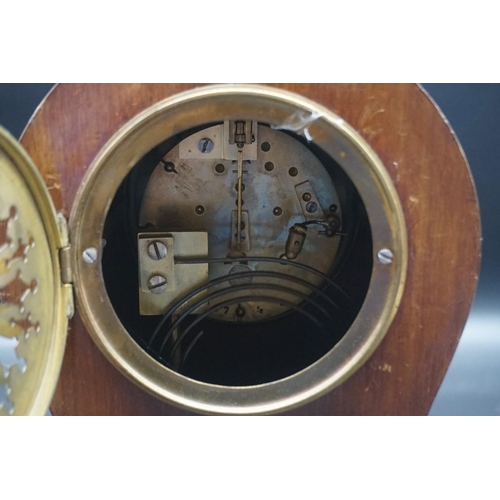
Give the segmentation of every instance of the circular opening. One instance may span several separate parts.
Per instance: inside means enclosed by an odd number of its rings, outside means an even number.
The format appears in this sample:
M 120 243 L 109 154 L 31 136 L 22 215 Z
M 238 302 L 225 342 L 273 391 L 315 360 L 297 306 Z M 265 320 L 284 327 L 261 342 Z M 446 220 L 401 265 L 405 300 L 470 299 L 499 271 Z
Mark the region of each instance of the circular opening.
M 343 170 L 328 154 L 295 133 L 275 130 L 259 122 L 253 136 L 255 144 L 243 146 L 245 161 L 241 176 L 246 182 L 238 182 L 237 160 L 228 160 L 232 165 L 227 176 L 214 175 L 214 160 L 186 153 L 205 140 L 200 135 L 219 138 L 211 142 L 213 150 L 222 152 L 223 142 L 230 143 L 222 123 L 184 132 L 168 139 L 151 150 L 134 166 L 117 191 L 107 217 L 103 235 L 107 243 L 103 251 L 102 267 L 106 289 L 119 320 L 141 348 L 165 366 L 197 381 L 226 386 L 239 387 L 274 382 L 305 369 L 330 351 L 345 335 L 360 309 L 367 292 L 372 272 L 372 239 L 366 210 L 355 187 Z M 145 233 L 151 238 L 164 235 L 165 256 L 169 238 L 174 239 L 173 266 L 165 259 L 156 267 L 158 240 L 138 247 L 138 239 Z M 190 250 L 206 263 L 200 275 L 182 276 L 193 270 L 174 263 Z M 191 249 L 199 234 L 207 234 L 207 246 L 199 249 Z M 243 208 L 239 243 L 237 216 L 238 201 Z M 333 203 L 338 207 L 335 226 L 328 209 Z M 271 177 L 266 168 L 270 154 L 276 167 Z M 148 282 L 149 292 L 141 288 L 141 273 Z M 175 171 L 165 172 L 164 164 L 176 165 Z M 172 274 L 173 279 L 157 273 L 158 268 Z M 320 275 L 305 270 L 302 266 L 309 266 Z M 236 273 L 246 275 L 230 279 Z M 201 291 L 192 296 L 197 286 Z
M 258 86 L 212 86 L 175 96 L 143 112 L 117 133 L 94 161 L 73 208 L 72 228 L 76 291 L 82 317 L 100 348 L 117 367 L 142 387 L 173 403 L 202 412 L 229 413 L 267 413 L 300 405 L 340 384 L 365 362 L 388 330 L 403 291 L 407 253 L 404 220 L 398 198 L 382 163 L 358 134 L 330 111 L 294 94 Z M 165 259 L 151 259 L 147 250 L 153 241 L 162 242 L 167 250 Z M 92 272 L 81 256 L 86 247 L 100 249 Z

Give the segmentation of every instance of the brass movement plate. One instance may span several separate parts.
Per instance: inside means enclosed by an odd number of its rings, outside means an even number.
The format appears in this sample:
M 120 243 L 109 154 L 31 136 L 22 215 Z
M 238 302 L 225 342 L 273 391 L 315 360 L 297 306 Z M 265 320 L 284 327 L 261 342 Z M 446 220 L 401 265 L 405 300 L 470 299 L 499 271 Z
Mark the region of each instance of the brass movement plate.
M 29 158 L 12 136 L 0 127 L 0 415 L 42 415 L 46 413 L 56 385 L 63 354 L 67 330 L 66 307 L 70 302 L 68 287 L 61 285 L 58 251 L 62 244 L 55 211 L 39 173 Z
M 242 251 L 251 256 L 279 258 L 284 253 L 290 227 L 305 220 L 325 218 L 322 208 L 333 204 L 341 206 L 337 192 L 329 173 L 314 154 L 300 142 L 281 131 L 255 124 L 257 138 L 251 146 L 243 169 L 244 193 L 243 220 L 245 224 Z M 223 133 L 223 124 L 204 129 L 186 138 L 168 152 L 152 173 L 144 195 L 140 213 L 139 224 L 144 227 L 150 224 L 156 227 L 175 227 L 185 229 L 203 227 L 209 234 L 208 258 L 224 257 L 231 248 L 236 249 L 236 221 L 235 207 L 237 175 L 234 160 L 225 160 L 223 150 L 230 138 Z M 335 260 L 341 237 L 326 238 L 319 233 L 322 228 L 311 226 L 303 249 L 296 261 L 328 274 Z M 223 321 L 246 322 L 261 321 L 280 316 L 289 309 L 283 305 L 255 300 L 247 303 L 243 319 L 236 315 L 237 304 L 217 311 L 210 318 Z M 292 266 L 283 266 L 280 272 L 319 285 L 322 280 Z M 214 148 L 206 160 L 201 153 L 196 154 L 198 141 L 206 136 L 211 139 Z M 229 272 L 228 266 L 211 265 L 209 269 L 209 281 L 224 276 Z M 276 264 L 260 262 L 248 262 L 248 271 L 274 271 Z M 307 190 L 318 208 L 313 214 L 308 213 L 302 195 Z M 221 300 L 247 295 L 261 296 L 262 290 L 230 293 Z M 282 299 L 298 304 L 302 300 L 294 294 L 281 293 Z M 307 294 L 311 291 L 294 283 L 287 283 L 288 288 Z M 257 146 L 264 143 L 272 145 L 267 153 Z M 167 173 L 164 164 L 175 164 L 175 170 Z M 201 215 L 195 212 L 196 204 L 205 208 Z M 217 173 L 215 167 L 218 163 L 224 167 L 223 173 Z M 211 287 L 211 291 L 222 290 L 226 285 Z M 276 206 L 281 211 L 279 217 L 272 213 Z M 293 176 L 288 173 L 291 166 L 297 171 Z M 341 208 L 335 213 L 342 220 Z M 266 170 L 268 164 L 272 164 L 272 169 Z

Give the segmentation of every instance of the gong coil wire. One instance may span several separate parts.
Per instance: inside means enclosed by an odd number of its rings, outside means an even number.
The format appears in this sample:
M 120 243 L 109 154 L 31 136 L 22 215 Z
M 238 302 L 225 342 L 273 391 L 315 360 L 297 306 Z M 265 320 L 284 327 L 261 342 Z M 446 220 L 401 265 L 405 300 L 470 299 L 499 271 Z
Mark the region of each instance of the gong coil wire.
M 315 285 L 295 277 L 270 271 L 252 271 L 241 273 L 224 276 L 211 281 L 197 288 L 176 302 L 164 316 L 153 333 L 148 344 L 150 348 L 163 325 L 182 304 L 204 290 L 215 285 L 231 280 L 235 280 L 240 277 L 248 279 L 250 276 L 261 277 L 271 277 L 289 280 L 310 288 L 330 302 L 332 306 L 339 310 L 341 309 L 322 291 Z M 283 259 L 268 257 L 246 257 L 240 258 L 182 259 L 176 259 L 174 263 L 179 264 L 221 263 L 225 264 L 230 263 L 263 262 L 268 262 L 295 267 L 307 271 L 320 277 L 343 295 L 348 300 L 351 305 L 355 303 L 348 294 L 344 292 L 338 284 L 333 281 L 330 277 L 318 270 L 307 265 Z
M 321 322 L 313 315 L 300 306 L 280 298 L 263 296 L 247 295 L 249 296 L 238 297 L 226 300 L 218 304 L 197 316 L 197 317 L 181 334 L 174 344 L 170 352 L 170 357 L 171 359 L 182 342 L 194 327 L 207 317 L 213 314 L 222 308 L 251 301 L 269 302 L 286 306 L 298 312 L 306 317 L 327 334 L 329 334 L 329 330 L 327 326 Z
M 272 257 L 249 257 L 245 256 L 240 258 L 208 258 L 186 259 L 174 259 L 175 264 L 207 264 L 220 263 L 224 264 L 235 263 L 258 262 L 264 262 L 273 263 L 295 267 L 313 274 L 321 278 L 336 289 L 340 293 L 352 304 L 354 303 L 353 299 L 332 279 L 324 273 L 308 265 L 280 258 Z
M 277 285 L 265 283 L 256 283 L 230 287 L 213 292 L 198 301 L 184 312 L 175 322 L 170 328 L 166 335 L 160 349 L 161 353 L 168 340 L 175 330 L 181 325 L 182 321 L 204 304 L 208 302 L 224 295 L 231 294 L 243 291 L 250 291 L 260 289 L 270 290 L 294 295 L 307 302 L 324 314 L 328 319 L 333 320 L 330 314 L 322 307 L 310 297 L 296 290 Z M 251 300 L 260 301 L 262 297 L 254 295 L 249 298 L 241 297 L 240 302 L 246 302 Z M 289 305 L 289 301 L 276 299 L 280 304 Z M 225 300 L 222 307 L 230 306 Z M 221 307 L 217 307 L 213 312 L 218 311 Z M 215 305 L 219 306 L 220 302 Z
M 337 304 L 323 291 L 313 284 L 300 278 L 272 271 L 250 271 L 223 276 L 210 281 L 205 284 L 200 286 L 178 300 L 169 310 L 164 316 L 153 333 L 151 337 L 148 345 L 151 346 L 158 334 L 160 330 L 166 322 L 184 303 L 200 293 L 216 285 L 242 278 L 246 279 L 256 277 L 262 277 L 280 279 L 293 282 L 310 289 L 327 301 L 332 306 L 339 311 L 341 310 Z
M 253 283 L 244 285 L 233 286 L 212 292 L 198 300 L 171 325 L 166 334 L 159 349 L 155 354 L 164 362 L 171 367 L 170 363 L 166 362 L 162 354 L 170 338 L 176 330 L 180 330 L 183 322 L 202 305 L 224 295 L 260 289 L 276 291 L 293 295 L 299 298 L 310 306 L 318 310 L 325 319 L 331 322 L 333 319 L 327 311 L 310 296 L 304 294 L 295 289 L 267 283 Z M 258 277 L 272 278 L 296 283 L 310 289 L 315 294 L 326 301 L 337 310 L 342 311 L 338 306 L 325 292 L 315 285 L 303 279 L 272 271 L 248 271 L 250 272 L 237 273 L 217 278 L 195 289 L 177 301 L 164 316 L 153 333 L 147 346 L 149 352 L 153 351 L 152 346 L 160 331 L 165 324 L 184 303 L 211 287 L 229 281 Z M 303 307 L 283 299 L 254 294 L 244 297 L 230 298 L 218 303 L 208 310 L 198 316 L 181 334 L 173 345 L 168 358 L 171 359 L 179 347 L 196 325 L 219 310 L 232 305 L 253 301 L 270 302 L 286 306 L 304 316 L 326 333 L 330 330 L 312 314 Z M 237 258 L 202 259 L 180 259 L 175 262 L 184 264 L 249 262 L 247 261 L 279 263 L 281 265 L 288 265 L 299 268 L 321 277 L 325 281 L 341 293 L 343 297 L 353 303 L 352 299 L 327 275 L 307 265 L 275 258 L 261 257 L 243 257 Z M 181 362 L 181 367 L 195 344 L 203 334 L 203 330 L 196 334 L 186 351 Z M 340 319 L 346 320 L 344 313 Z

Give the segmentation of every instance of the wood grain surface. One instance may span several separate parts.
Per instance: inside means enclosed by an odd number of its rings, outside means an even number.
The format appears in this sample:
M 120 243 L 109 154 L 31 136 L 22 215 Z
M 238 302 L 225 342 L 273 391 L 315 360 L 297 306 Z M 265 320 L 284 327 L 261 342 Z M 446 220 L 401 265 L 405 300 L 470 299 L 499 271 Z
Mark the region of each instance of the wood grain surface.
M 427 414 L 453 355 L 465 323 L 477 283 L 480 251 L 480 225 L 477 198 L 469 169 L 460 147 L 446 120 L 420 86 L 409 84 L 273 84 L 307 97 L 331 109 L 356 129 L 370 144 L 389 171 L 402 202 L 409 234 L 409 261 L 407 283 L 399 311 L 385 338 L 368 362 L 351 378 L 337 389 L 311 403 L 288 413 L 292 415 L 423 415 Z M 63 84 L 55 87 L 37 111 L 22 137 L 22 143 L 42 173 L 57 208 L 68 216 L 77 190 L 91 162 L 112 135 L 131 118 L 149 106 L 178 92 L 198 86 L 191 84 Z M 157 400 L 144 392 L 123 376 L 108 362 L 93 343 L 77 313 L 71 322 L 66 352 L 59 383 L 52 405 L 52 412 L 56 415 L 166 415 L 189 413 Z

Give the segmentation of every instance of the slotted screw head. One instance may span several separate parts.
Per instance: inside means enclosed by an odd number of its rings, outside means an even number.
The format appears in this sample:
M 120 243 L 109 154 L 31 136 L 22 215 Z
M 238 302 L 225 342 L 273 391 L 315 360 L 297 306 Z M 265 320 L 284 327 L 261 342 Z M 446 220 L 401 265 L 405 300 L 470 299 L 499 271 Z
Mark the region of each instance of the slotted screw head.
M 378 252 L 377 257 L 380 263 L 385 264 L 391 264 L 393 260 L 394 256 L 392 251 L 389 249 L 385 248 L 383 249 L 382 249 Z
M 213 141 L 207 138 L 202 138 L 198 143 L 198 149 L 201 153 L 206 154 L 210 153 L 213 149 L 214 146 Z
M 162 242 L 158 241 L 154 241 L 148 245 L 147 251 L 149 256 L 152 260 L 158 261 L 164 259 L 166 256 L 168 251 L 166 245 Z
M 152 293 L 156 294 L 160 294 L 164 292 L 167 288 L 167 282 L 166 278 L 161 275 L 157 274 L 155 274 L 150 277 L 148 281 L 148 288 Z
M 313 201 L 309 201 L 306 205 L 306 209 L 308 213 L 312 213 L 316 212 L 318 208 L 317 203 Z
M 93 264 L 97 261 L 98 257 L 98 253 L 97 249 L 93 247 L 89 247 L 83 251 L 83 260 L 88 264 Z

